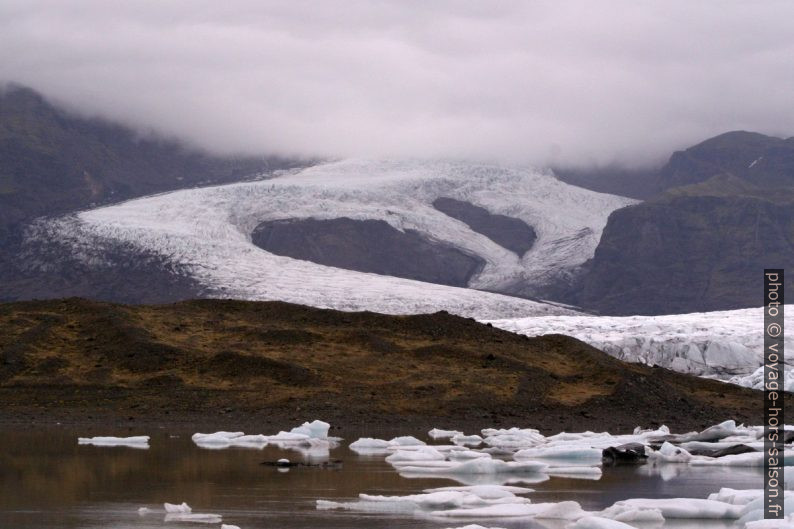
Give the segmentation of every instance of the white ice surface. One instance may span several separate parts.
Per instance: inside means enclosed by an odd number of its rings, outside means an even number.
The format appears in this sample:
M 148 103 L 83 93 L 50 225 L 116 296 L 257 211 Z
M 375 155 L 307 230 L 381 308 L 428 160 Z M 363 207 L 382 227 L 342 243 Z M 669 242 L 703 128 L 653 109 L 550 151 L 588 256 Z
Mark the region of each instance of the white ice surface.
M 220 296 L 245 299 L 280 300 L 342 310 L 366 310 L 400 314 L 442 311 L 478 318 L 494 318 L 573 313 L 565 308 L 502 295 L 338 269 L 271 254 L 251 244 L 250 235 L 259 222 L 292 218 L 331 219 L 341 217 L 383 220 L 399 230 L 411 229 L 485 259 L 485 267 L 468 285 L 473 288 L 495 290 L 512 283 L 540 287 L 567 276 L 593 255 L 609 213 L 636 200 L 589 191 L 565 183 L 548 174 L 529 169 L 446 162 L 344 160 L 286 173 L 274 179 L 171 192 L 88 211 L 37 227 L 32 237 L 52 237 L 71 243 L 76 256 L 93 260 L 92 250 L 107 241 L 130 244 L 185 266 L 192 276 Z M 522 219 L 534 228 L 538 240 L 522 258 L 432 207 L 432 202 L 441 196 L 467 201 L 496 213 Z
M 533 336 L 555 333 L 573 336 L 621 360 L 659 366 L 679 372 L 712 376 L 748 387 L 760 387 L 761 372 L 757 369 L 762 365 L 763 351 L 763 308 L 751 308 L 738 310 L 656 316 L 612 317 L 608 316 L 568 315 L 491 320 L 494 326 L 513 332 Z M 786 335 L 785 348 L 794 348 L 794 336 Z M 794 387 L 794 378 L 790 371 L 786 373 L 787 387 Z M 794 313 L 794 306 L 787 313 Z
M 148 449 L 150 437 L 146 436 L 120 437 L 104 436 L 97 436 L 99 437 L 84 438 L 82 437 L 78 438 L 78 444 L 83 445 L 106 446 L 118 446 L 142 449 Z

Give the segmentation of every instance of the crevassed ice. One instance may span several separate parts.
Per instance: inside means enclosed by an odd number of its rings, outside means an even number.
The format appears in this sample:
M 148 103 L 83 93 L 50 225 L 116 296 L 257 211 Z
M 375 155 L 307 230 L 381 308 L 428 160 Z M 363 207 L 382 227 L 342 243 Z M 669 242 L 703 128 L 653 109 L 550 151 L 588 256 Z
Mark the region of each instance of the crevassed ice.
M 446 162 L 344 160 L 286 173 L 274 179 L 179 191 L 147 197 L 80 213 L 75 219 L 51 223 L 48 228 L 61 240 L 71 241 L 76 253 L 90 259 L 95 240 L 123 242 L 159 254 L 185 266 L 193 276 L 220 296 L 247 299 L 274 299 L 343 310 L 370 310 L 388 313 L 419 313 L 446 310 L 453 313 L 481 318 L 573 313 L 561 307 L 482 292 L 333 268 L 271 254 L 251 244 L 250 234 L 261 221 L 290 218 L 348 218 L 384 220 L 397 229 L 412 229 L 482 257 L 487 265 L 470 283 L 469 287 L 492 290 L 519 281 L 527 285 L 544 285 L 570 273 L 593 255 L 610 211 L 637 202 L 627 198 L 594 192 L 563 183 L 550 174 L 530 169 Z M 433 208 L 432 201 L 443 196 L 467 201 L 496 213 L 519 218 L 532 225 L 538 235 L 534 247 L 521 258 L 465 225 Z
M 622 317 L 569 315 L 490 320 L 493 325 L 502 329 L 530 336 L 558 333 L 575 337 L 621 360 L 659 366 L 680 372 L 716 377 L 743 386 L 760 388 L 762 375 L 763 345 L 763 308 L 656 316 L 638 316 Z M 786 372 L 786 389 L 794 389 L 794 377 Z M 789 333 L 784 341 L 787 349 L 794 347 L 794 336 Z M 786 313 L 793 314 L 793 306 Z

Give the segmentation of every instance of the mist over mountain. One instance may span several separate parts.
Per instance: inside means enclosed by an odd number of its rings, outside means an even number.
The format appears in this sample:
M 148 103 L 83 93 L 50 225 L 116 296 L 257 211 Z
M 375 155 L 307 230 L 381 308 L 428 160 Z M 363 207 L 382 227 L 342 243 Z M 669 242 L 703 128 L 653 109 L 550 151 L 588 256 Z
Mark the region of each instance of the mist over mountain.
M 176 140 L 142 135 L 117 123 L 96 119 L 84 119 L 52 104 L 35 91 L 16 85 L 0 91 L 0 275 L 3 285 L 0 299 L 81 295 L 105 299 L 158 301 L 198 295 L 201 290 L 168 269 L 160 256 L 130 255 L 129 249 L 116 249 L 113 260 L 104 267 L 90 266 L 75 260 L 59 241 L 25 243 L 25 231 L 32 220 L 41 216 L 52 216 L 174 189 L 236 181 L 272 170 L 294 166 L 297 162 L 274 157 L 217 157 L 184 145 Z M 149 288 L 156 276 L 162 278 L 157 289 Z
M 216 153 L 276 154 L 328 158 L 448 158 L 490 163 L 583 168 L 618 166 L 631 169 L 659 166 L 672 152 L 729 130 L 751 130 L 773 135 L 790 135 L 794 114 L 789 88 L 794 84 L 790 21 L 794 16 L 794 5 L 785 1 L 766 1 L 762 10 L 752 2 L 731 2 L 722 8 L 679 0 L 651 4 L 620 0 L 601 2 L 455 2 L 448 0 L 426 4 L 396 0 L 377 2 L 330 0 L 309 9 L 297 3 L 278 0 L 188 1 L 120 5 L 102 0 L 83 0 L 79 9 L 57 0 L 7 0 L 0 5 L 0 81 L 17 81 L 87 116 L 102 116 L 135 128 L 176 136 Z

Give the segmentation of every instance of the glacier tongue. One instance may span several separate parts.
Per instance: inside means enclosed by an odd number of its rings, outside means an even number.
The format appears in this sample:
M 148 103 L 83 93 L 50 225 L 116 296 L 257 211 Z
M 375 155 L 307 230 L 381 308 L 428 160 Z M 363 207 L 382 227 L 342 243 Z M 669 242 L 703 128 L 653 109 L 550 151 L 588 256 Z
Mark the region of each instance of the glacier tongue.
M 762 372 L 758 370 L 763 358 L 763 308 L 753 308 L 728 311 L 658 316 L 617 317 L 574 315 L 491 320 L 493 325 L 502 329 L 530 336 L 558 333 L 575 337 L 621 360 L 659 366 L 680 372 L 716 378 L 749 387 L 759 388 Z M 794 388 L 794 380 L 788 371 L 786 378 L 786 388 Z M 785 344 L 787 348 L 794 347 L 794 338 L 787 336 Z
M 344 160 L 286 173 L 272 179 L 172 192 L 87 211 L 49 223 L 47 231 L 60 240 L 70 241 L 77 254 L 92 260 L 91 249 L 104 243 L 130 245 L 166 258 L 185 267 L 195 279 L 221 297 L 258 300 L 280 300 L 342 310 L 368 310 L 397 314 L 443 311 L 479 318 L 516 317 L 543 314 L 570 314 L 574 312 L 558 306 L 489 293 L 339 269 L 268 253 L 252 244 L 251 233 L 263 221 L 306 218 L 327 219 L 346 217 L 356 220 L 382 220 L 399 230 L 410 229 L 484 259 L 485 267 L 470 281 L 469 287 L 492 291 L 518 283 L 539 288 L 571 273 L 593 255 L 609 213 L 636 201 L 622 197 L 597 193 L 563 183 L 551 175 L 528 169 L 446 162 Z M 469 202 L 491 212 L 521 219 L 534 228 L 537 238 L 532 248 L 521 258 L 457 220 L 435 209 L 431 203 L 441 196 Z

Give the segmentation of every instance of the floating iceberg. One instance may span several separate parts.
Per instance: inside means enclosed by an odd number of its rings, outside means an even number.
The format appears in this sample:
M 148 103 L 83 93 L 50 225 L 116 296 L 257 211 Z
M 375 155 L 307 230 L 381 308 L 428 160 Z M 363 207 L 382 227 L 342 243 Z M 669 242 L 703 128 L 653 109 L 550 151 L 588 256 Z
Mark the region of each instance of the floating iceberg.
M 738 519 L 742 513 L 742 507 L 719 501 L 704 499 L 681 498 L 663 499 L 650 499 L 636 498 L 616 502 L 613 507 L 616 511 L 620 508 L 626 508 L 626 510 L 658 510 L 665 519 L 679 518 L 690 519 Z
M 455 430 L 446 430 L 434 428 L 428 432 L 428 436 L 434 439 L 448 439 L 458 435 L 463 435 L 463 432 Z
M 222 516 L 216 514 L 202 513 L 167 513 L 163 521 L 167 523 L 174 522 L 182 522 L 197 523 L 216 524 L 221 523 L 222 519 Z
M 171 504 L 166 502 L 164 505 L 164 509 L 166 513 L 192 513 L 192 509 L 185 501 L 181 504 Z
M 106 446 L 117 446 L 144 449 L 148 449 L 150 437 L 146 436 L 120 437 L 101 436 L 88 438 L 78 438 L 78 444 L 83 445 Z
M 488 458 L 479 458 L 469 461 L 460 463 L 452 462 L 437 462 L 433 465 L 421 466 L 417 465 L 401 467 L 401 472 L 421 474 L 422 473 L 433 474 L 531 474 L 544 472 L 548 468 L 546 464 L 532 461 L 528 462 L 506 462 L 501 460 Z
M 581 518 L 571 525 L 566 528 L 568 529 L 635 529 L 634 527 L 621 521 L 597 516 L 586 516 Z
M 602 450 L 582 445 L 575 445 L 571 446 L 557 446 L 546 448 L 536 448 L 524 449 L 517 451 L 514 455 L 514 459 L 518 461 L 527 460 L 548 460 L 557 462 L 562 461 L 570 465 L 571 463 L 583 465 L 599 465 L 602 460 Z

